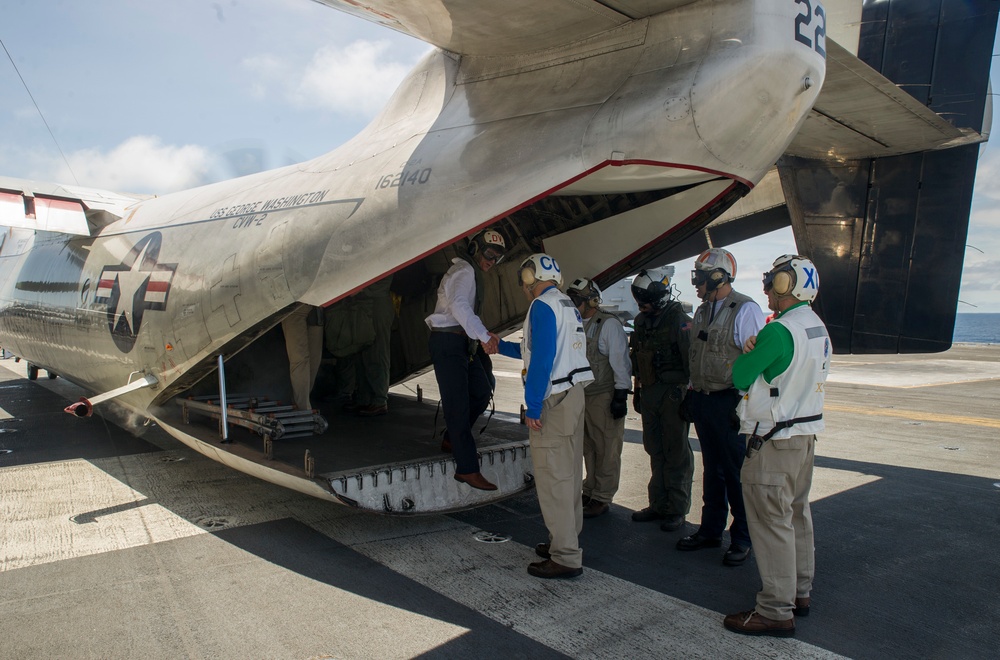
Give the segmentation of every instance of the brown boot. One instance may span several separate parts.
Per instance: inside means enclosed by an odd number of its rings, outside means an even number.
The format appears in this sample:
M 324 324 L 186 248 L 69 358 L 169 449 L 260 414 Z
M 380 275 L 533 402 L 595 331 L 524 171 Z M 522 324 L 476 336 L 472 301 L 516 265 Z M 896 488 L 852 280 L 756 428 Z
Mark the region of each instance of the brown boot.
M 791 637 L 795 635 L 795 623 L 793 619 L 783 621 L 770 619 L 759 614 L 753 610 L 725 616 L 724 625 L 726 629 L 740 634 L 760 636 Z
M 593 518 L 604 514 L 609 511 L 609 505 L 610 504 L 593 499 L 592 499 L 583 507 L 582 514 L 583 518 Z

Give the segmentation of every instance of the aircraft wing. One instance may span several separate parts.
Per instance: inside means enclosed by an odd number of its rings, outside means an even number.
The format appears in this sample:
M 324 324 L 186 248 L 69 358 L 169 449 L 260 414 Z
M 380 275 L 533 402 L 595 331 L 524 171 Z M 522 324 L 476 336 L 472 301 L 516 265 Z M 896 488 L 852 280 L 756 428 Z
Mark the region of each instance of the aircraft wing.
M 819 159 L 841 159 L 874 158 L 941 149 L 985 141 L 986 137 L 971 129 L 959 129 L 844 48 L 828 38 L 826 79 L 814 107 L 800 131 L 787 150 L 787 155 Z
M 124 216 L 130 207 L 148 197 L 144 195 L 127 195 L 104 190 L 10 178 L 0 176 L 0 226 L 66 233 L 86 236 Z
M 698 1 L 694 0 L 576 0 L 509 0 L 499 3 L 484 2 L 480 0 L 315 0 L 321 3 L 412 36 L 447 51 L 463 54 L 501 56 L 535 52 L 576 42 L 613 29 L 633 20 L 647 17 Z

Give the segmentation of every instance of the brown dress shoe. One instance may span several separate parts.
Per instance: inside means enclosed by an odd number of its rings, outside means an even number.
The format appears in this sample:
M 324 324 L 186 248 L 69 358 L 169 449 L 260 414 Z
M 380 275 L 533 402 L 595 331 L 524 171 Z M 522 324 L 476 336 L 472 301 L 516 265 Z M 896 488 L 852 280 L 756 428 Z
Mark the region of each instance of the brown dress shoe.
M 356 414 L 363 417 L 371 417 L 385 415 L 387 414 L 388 410 L 387 404 L 374 404 L 367 406 L 357 407 Z
M 593 499 L 591 499 L 583 508 L 582 514 L 584 518 L 593 518 L 604 514 L 609 511 L 609 505 L 610 504 Z
M 529 564 L 527 571 L 530 575 L 544 579 L 557 578 L 570 578 L 582 575 L 583 568 L 569 568 L 549 559 L 544 561 Z
M 811 597 L 796 597 L 794 601 L 794 607 L 792 612 L 795 617 L 804 617 L 809 616 L 811 600 Z
M 498 489 L 496 485 L 486 480 L 480 472 L 474 472 L 476 473 L 462 474 L 455 473 L 454 478 L 455 480 L 466 484 L 476 489 L 487 491 L 494 491 Z
M 792 637 L 795 633 L 795 623 L 793 619 L 781 621 L 770 619 L 759 614 L 753 610 L 725 616 L 724 627 L 731 631 L 747 635 L 785 637 Z
M 540 543 L 535 546 L 535 553 L 544 559 L 551 559 L 550 548 L 550 543 Z

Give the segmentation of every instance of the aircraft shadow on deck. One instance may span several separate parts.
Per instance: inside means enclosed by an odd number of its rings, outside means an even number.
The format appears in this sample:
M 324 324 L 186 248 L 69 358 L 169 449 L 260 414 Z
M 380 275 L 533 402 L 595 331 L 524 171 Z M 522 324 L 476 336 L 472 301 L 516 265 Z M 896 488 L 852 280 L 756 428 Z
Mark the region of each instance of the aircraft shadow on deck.
M 473 658 L 488 648 L 503 649 L 505 656 L 529 658 L 562 658 L 566 656 L 423 585 L 363 555 L 298 521 L 286 518 L 265 523 L 228 529 L 214 533 L 216 537 L 260 558 L 298 574 L 372 601 L 465 628 L 467 632 L 417 657 L 456 657 L 459 653 Z M 449 556 L 444 554 L 441 561 L 448 562 Z M 378 656 L 377 649 L 372 649 L 373 655 Z
M 996 502 L 998 491 L 992 479 L 818 456 L 816 468 L 860 473 L 877 479 L 814 502 L 817 568 L 812 617 L 798 622 L 798 639 L 852 657 L 986 657 L 1000 646 L 1000 602 L 994 597 L 1000 574 L 995 545 L 1000 536 L 1000 514 Z M 218 538 L 291 571 L 373 600 L 472 629 L 434 653 L 483 648 L 485 644 L 517 642 L 532 658 L 558 654 L 368 558 L 297 521 L 285 519 L 210 532 Z M 754 564 L 732 569 L 721 564 L 723 549 L 683 553 L 673 550 L 677 539 L 696 530 L 693 524 L 676 533 L 662 533 L 655 524 L 632 524 L 629 509 L 614 505 L 610 515 L 586 521 L 581 538 L 587 567 L 721 613 L 748 609 L 760 584 Z M 189 451 L 157 428 L 145 429 L 146 441 L 112 424 L 79 420 L 50 412 L 66 404 L 59 395 L 20 379 L 0 380 L 5 406 L 15 417 L 1 423 L 0 445 L 16 451 L 0 457 L 0 467 L 73 459 L 86 459 L 115 479 L 132 486 L 121 464 L 99 459 L 176 448 Z M 499 503 L 452 515 L 453 519 L 504 535 L 529 547 L 547 538 L 533 491 Z M 225 502 L 190 504 L 191 493 L 182 490 L 144 493 L 147 498 L 125 508 L 155 503 L 198 525 L 192 510 L 227 509 Z M 74 514 L 81 524 L 124 509 L 112 508 Z M 19 405 L 27 402 L 39 413 L 18 415 Z M 281 489 L 247 478 L 248 482 L 266 488 Z M 628 442 L 642 434 L 629 430 Z

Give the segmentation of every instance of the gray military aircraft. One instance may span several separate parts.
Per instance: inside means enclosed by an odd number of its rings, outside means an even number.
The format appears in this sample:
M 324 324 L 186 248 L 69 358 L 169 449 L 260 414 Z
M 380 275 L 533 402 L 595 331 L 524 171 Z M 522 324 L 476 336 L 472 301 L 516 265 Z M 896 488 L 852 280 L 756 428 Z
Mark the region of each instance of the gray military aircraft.
M 499 6 L 473 0 L 320 0 L 325 4 L 414 36 L 435 46 L 405 79 L 385 108 L 359 135 L 330 153 L 304 163 L 163 196 L 143 198 L 65 185 L 0 178 L 0 345 L 27 361 L 30 378 L 44 368 L 96 393 L 67 410 L 83 417 L 107 399 L 158 423 L 181 442 L 226 465 L 305 493 L 384 513 L 411 514 L 459 509 L 503 498 L 531 486 L 531 466 L 522 429 L 499 423 L 479 440 L 483 473 L 501 488 L 495 493 L 474 491 L 450 478 L 453 463 L 436 453 L 427 406 L 394 399 L 392 416 L 375 420 L 335 419 L 331 429 L 321 414 L 272 403 L 289 398 L 288 366 L 279 324 L 301 305 L 329 306 L 391 275 L 399 302 L 392 340 L 392 381 L 399 382 L 429 368 L 426 324 L 438 281 L 475 231 L 493 225 L 507 235 L 511 256 L 488 274 L 483 320 L 500 334 L 518 328 L 528 306 L 513 273 L 522 256 L 541 249 L 554 255 L 567 273 L 596 274 L 599 284 L 611 283 L 651 263 L 693 253 L 703 241 L 772 230 L 776 211 L 823 271 L 831 330 L 843 337 L 848 350 L 887 350 L 886 344 L 857 340 L 870 284 L 894 285 L 880 280 L 872 249 L 886 242 L 878 199 L 865 198 L 891 178 L 882 203 L 895 210 L 903 196 L 928 187 L 920 165 L 960 151 L 965 170 L 933 203 L 971 191 L 977 145 L 988 137 L 981 41 L 992 45 L 997 10 L 993 3 L 944 2 L 954 14 L 922 12 L 925 0 L 895 0 L 891 5 L 922 10 L 891 16 L 886 3 L 832 0 L 512 0 Z M 909 27 L 925 42 L 933 35 L 965 35 L 966 76 L 937 98 L 951 114 L 905 92 L 886 76 L 897 52 L 908 63 L 916 46 L 905 40 Z M 969 221 L 929 223 L 916 199 L 888 237 L 898 252 L 950 248 Z M 913 348 L 901 340 L 907 304 L 899 319 L 876 330 L 895 350 Z M 934 73 L 941 60 L 932 51 L 923 66 Z M 939 332 L 921 350 L 942 350 Z M 916 228 L 907 239 L 900 223 L 908 218 Z

